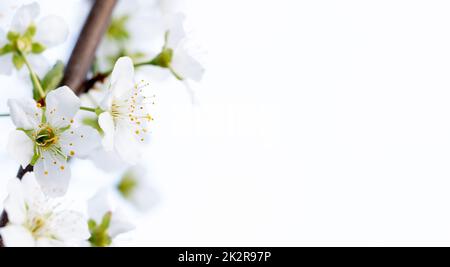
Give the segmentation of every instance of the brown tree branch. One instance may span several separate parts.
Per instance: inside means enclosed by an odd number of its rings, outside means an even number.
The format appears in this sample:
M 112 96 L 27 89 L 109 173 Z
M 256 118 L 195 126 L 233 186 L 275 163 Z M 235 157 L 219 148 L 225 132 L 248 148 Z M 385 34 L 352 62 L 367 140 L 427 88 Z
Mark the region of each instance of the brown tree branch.
M 77 94 L 81 93 L 83 83 L 95 57 L 96 50 L 109 24 L 112 11 L 117 1 L 118 0 L 96 0 L 82 30 L 65 70 L 64 78 L 62 84 L 69 86 Z
M 85 81 L 88 72 L 94 59 L 96 50 L 110 22 L 110 19 L 113 9 L 117 2 L 117 0 L 96 0 L 93 5 L 82 29 L 65 70 L 63 81 L 60 83 L 68 86 L 78 95 L 82 93 L 82 86 Z M 18 179 L 22 179 L 27 172 L 33 171 L 33 166 L 29 165 L 25 168 L 20 167 L 17 176 Z M 0 227 L 6 226 L 8 219 L 5 210 L 0 217 Z M 0 236 L 0 248 L 3 244 L 1 237 Z

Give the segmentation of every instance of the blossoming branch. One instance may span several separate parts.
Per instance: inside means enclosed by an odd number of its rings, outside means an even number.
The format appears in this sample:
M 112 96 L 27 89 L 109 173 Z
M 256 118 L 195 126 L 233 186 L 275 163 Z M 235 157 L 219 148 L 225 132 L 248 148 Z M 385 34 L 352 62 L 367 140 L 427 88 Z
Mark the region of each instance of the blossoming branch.
M 137 1 L 119 1 L 113 12 L 109 27 L 103 30 L 104 36 L 98 46 L 95 58 L 85 57 L 92 65 L 89 73 L 84 73 L 83 94 L 77 95 L 65 82 L 72 66 L 74 54 L 67 67 L 62 61 L 50 63 L 46 56 L 46 51 L 66 41 L 70 30 L 62 18 L 53 15 L 40 18 L 40 5 L 36 2 L 21 6 L 17 10 L 7 30 L 0 30 L 0 73 L 25 79 L 25 84 L 31 95 L 15 99 L 6 99 L 9 111 L 2 113 L 1 119 L 11 119 L 15 127 L 11 129 L 7 151 L 21 166 L 20 175 L 9 182 L 0 228 L 1 244 L 5 246 L 103 246 L 120 245 L 117 239 L 135 228 L 130 212 L 131 207 L 136 214 L 148 211 L 157 200 L 157 193 L 149 181 L 142 160 L 142 152 L 149 140 L 155 123 L 155 106 L 157 95 L 154 87 L 145 79 L 136 79 L 136 72 L 143 68 L 166 70 L 167 77 L 183 82 L 191 94 L 189 80 L 200 81 L 204 70 L 187 48 L 188 39 L 184 27 L 185 16 L 179 11 L 177 0 L 159 0 Z M 108 173 L 118 168 L 123 170 L 122 177 L 114 178 L 89 199 L 84 201 L 85 210 L 73 210 L 62 203 L 68 203 L 67 194 L 72 183 L 71 161 L 75 158 L 91 160 L 100 169 Z M 107 8 L 115 5 L 115 0 L 96 1 L 88 19 L 94 19 L 96 8 L 108 12 Z M 88 38 L 90 24 L 86 23 L 77 45 Z M 83 199 L 75 200 L 79 204 Z M 147 28 L 141 25 L 152 25 Z

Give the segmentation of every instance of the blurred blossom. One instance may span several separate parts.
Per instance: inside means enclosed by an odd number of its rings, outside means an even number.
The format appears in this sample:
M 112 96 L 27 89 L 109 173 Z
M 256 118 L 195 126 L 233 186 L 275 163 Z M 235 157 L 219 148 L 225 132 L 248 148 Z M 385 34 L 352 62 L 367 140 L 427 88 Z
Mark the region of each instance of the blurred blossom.
M 150 184 L 148 175 L 146 169 L 141 165 L 137 165 L 132 167 L 125 172 L 117 186 L 117 189 L 124 199 L 128 201 L 133 205 L 140 211 L 145 212 L 151 209 L 157 203 L 158 199 L 158 195 L 154 187 Z
M 71 210 L 63 210 L 57 201 L 46 198 L 40 189 L 32 173 L 27 173 L 21 181 L 16 178 L 11 179 L 8 186 L 8 197 L 5 201 L 4 206 L 8 215 L 9 223 L 4 227 L 0 229 L 3 240 L 6 246 L 14 247 L 18 246 L 23 247 L 37 246 L 39 247 L 56 246 L 78 246 L 89 237 L 89 233 L 86 220 L 82 214 Z
M 88 201 L 89 229 L 91 233 L 91 237 L 89 239 L 90 246 L 103 247 L 114 245 L 114 239 L 118 236 L 134 229 L 135 227 L 127 218 L 123 210 L 119 208 L 112 193 L 106 189 L 103 189 Z
M 49 64 L 42 54 L 46 49 L 63 43 L 67 39 L 68 33 L 68 27 L 62 18 L 55 16 L 47 16 L 41 19 L 36 24 L 36 20 L 40 12 L 39 4 L 33 3 L 21 6 L 16 12 L 12 20 L 10 28 L 7 33 L 0 28 L 0 73 L 10 75 L 14 68 L 20 70 L 28 61 L 38 75 L 42 76 L 47 69 Z

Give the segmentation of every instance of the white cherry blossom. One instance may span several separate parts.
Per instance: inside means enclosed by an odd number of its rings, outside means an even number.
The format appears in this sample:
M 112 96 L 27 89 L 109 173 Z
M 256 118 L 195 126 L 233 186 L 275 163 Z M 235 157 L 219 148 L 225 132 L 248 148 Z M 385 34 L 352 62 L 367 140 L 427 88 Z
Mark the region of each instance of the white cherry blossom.
M 4 227 L 0 229 L 0 233 L 6 247 L 32 247 L 36 246 L 40 247 L 57 246 L 78 246 L 89 237 L 89 233 L 86 218 L 80 213 L 75 211 L 62 209 L 61 203 L 57 202 L 56 200 L 47 198 L 40 189 L 32 173 L 27 173 L 21 181 L 16 178 L 11 179 L 8 185 L 8 196 L 4 204 L 5 211 L 7 212 L 9 223 Z
M 182 13 L 178 13 L 171 16 L 168 28 L 166 32 L 166 37 L 165 50 L 161 53 L 170 53 L 169 61 L 167 63 L 168 67 L 178 80 L 193 80 L 199 82 L 202 78 L 204 71 L 204 69 L 200 62 L 192 55 L 189 42 L 186 36 L 183 24 L 184 24 L 185 17 Z
M 88 201 L 89 228 L 91 233 L 89 240 L 91 246 L 99 246 L 101 247 L 114 245 L 116 237 L 117 237 L 136 228 L 127 218 L 124 211 L 119 206 L 112 192 L 108 191 L 106 188 L 100 191 Z
M 43 18 L 36 22 L 40 12 L 40 8 L 38 3 L 35 2 L 20 6 L 12 19 L 10 29 L 6 32 L 0 28 L 0 73 L 5 74 L 10 74 L 14 68 L 21 69 L 24 63 L 23 59 L 20 58 L 24 55 L 27 57 L 30 63 L 38 74 L 42 74 L 48 64 L 45 58 L 40 54 L 46 49 L 61 44 L 67 39 L 68 33 L 68 29 L 67 25 L 63 19 L 57 16 L 50 15 Z
M 118 191 L 123 198 L 134 206 L 140 211 L 145 212 L 151 209 L 157 203 L 159 198 L 158 194 L 155 189 L 150 183 L 148 175 L 148 172 L 144 166 L 140 165 L 137 165 L 130 168 L 125 172 L 117 186 Z
M 87 126 L 83 126 L 76 128 L 72 128 L 73 118 L 80 107 L 80 101 L 76 95 L 66 85 L 48 93 L 45 100 L 46 104 L 45 108 L 42 107 L 32 99 L 10 99 L 8 102 L 11 117 L 17 129 L 11 133 L 8 148 L 10 154 L 20 162 L 24 166 L 29 164 L 33 165 L 36 178 L 44 193 L 50 196 L 61 196 L 66 192 L 69 182 L 71 174 L 67 161 L 69 157 L 86 157 L 98 144 L 100 140 L 97 132 L 93 129 Z
M 106 151 L 114 151 L 119 155 L 121 159 L 131 164 L 135 164 L 140 157 L 140 149 L 142 145 L 148 137 L 150 123 L 154 120 L 149 111 L 150 107 L 154 103 L 149 91 L 148 84 L 144 83 L 135 83 L 134 78 L 134 69 L 132 61 L 129 57 L 123 57 L 118 59 L 113 70 L 107 95 L 100 105 L 103 112 L 99 116 L 98 122 L 103 132 L 103 144 Z
M 127 168 L 129 164 L 122 160 L 118 154 L 114 150 L 106 151 L 103 146 L 98 146 L 95 150 L 90 153 L 89 158 L 98 168 L 106 172 L 113 172 L 122 171 Z M 81 104 L 83 107 L 87 107 L 92 109 L 96 109 L 108 94 L 108 88 L 111 80 L 107 77 L 104 81 L 98 82 L 87 92 L 80 96 Z M 94 113 L 81 110 L 75 117 L 75 125 L 86 125 L 95 129 L 102 135 L 104 134 L 98 123 L 98 115 Z

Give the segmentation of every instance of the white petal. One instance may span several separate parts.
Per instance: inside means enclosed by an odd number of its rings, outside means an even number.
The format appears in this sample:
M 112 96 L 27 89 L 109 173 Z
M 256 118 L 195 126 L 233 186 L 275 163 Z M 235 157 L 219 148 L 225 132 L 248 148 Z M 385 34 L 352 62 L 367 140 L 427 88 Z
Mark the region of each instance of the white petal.
M 24 200 L 25 198 L 25 203 L 32 206 L 35 205 L 39 206 L 46 202 L 47 200 L 42 191 L 39 185 L 36 180 L 35 175 L 34 173 L 26 173 L 24 177 L 22 178 L 21 182 L 23 194 Z
M 92 151 L 96 149 L 101 145 L 101 141 L 100 136 L 96 130 L 91 127 L 85 126 L 81 126 L 75 129 L 70 129 L 61 134 L 60 139 L 60 143 L 64 154 L 71 157 L 75 157 L 84 158 L 88 156 Z
M 38 76 L 39 77 L 44 77 L 47 72 L 49 71 L 51 66 L 49 62 L 46 57 L 41 54 L 29 54 L 28 57 L 29 62 L 35 72 Z M 29 74 L 27 69 L 26 68 L 22 68 L 21 74 L 23 74 L 25 78 L 29 79 Z
M 111 194 L 108 190 L 104 189 L 102 190 L 101 190 L 91 198 L 88 201 L 88 215 L 90 219 L 92 219 L 98 223 L 100 223 L 107 212 L 113 212 L 115 209 L 116 204 L 113 199 Z
M 36 240 L 36 247 L 65 247 L 65 243 L 58 240 L 49 238 L 38 238 L 40 239 Z
M 108 234 L 113 238 L 119 235 L 120 234 L 128 232 L 135 229 L 135 225 L 130 222 L 130 221 L 126 220 L 127 216 L 119 209 L 116 209 L 112 214 L 110 225 L 110 226 L 108 230 Z
M 0 48 L 7 44 L 8 42 L 6 33 L 1 27 L 0 29 Z
M 63 241 L 80 241 L 87 240 L 90 236 L 90 234 L 86 218 L 80 213 L 73 211 L 63 211 L 58 213 L 56 218 L 53 220 L 54 225 L 57 225 L 54 230 L 54 234 L 57 239 Z
M 158 192 L 151 185 L 149 181 L 149 177 L 147 169 L 142 165 L 138 164 L 130 168 L 124 173 L 123 177 L 125 176 L 133 178 L 136 182 L 136 186 L 129 196 L 125 198 L 137 207 L 136 208 L 143 212 L 147 211 L 153 207 L 158 202 L 159 198 Z
M 36 179 L 45 195 L 52 197 L 58 197 L 62 196 L 66 193 L 70 180 L 71 175 L 69 167 L 66 161 L 59 156 L 54 155 L 48 151 L 43 153 L 42 158 L 38 160 L 34 167 L 34 171 L 36 176 Z
M 21 224 L 25 222 L 26 216 L 26 208 L 24 194 L 20 180 L 16 178 L 14 178 L 9 181 L 8 186 L 8 196 L 4 204 L 4 208 L 8 215 L 8 220 L 13 224 Z
M 13 71 L 14 67 L 12 60 L 12 53 L 9 53 L 2 56 L 0 56 L 0 74 L 9 75 L 11 75 Z
M 102 142 L 103 145 L 106 151 L 112 151 L 114 147 L 114 142 L 115 128 L 113 119 L 109 112 L 105 112 L 101 114 L 100 115 L 98 121 L 100 127 L 103 131 L 104 132 L 104 136 Z
M 101 100 L 100 105 L 101 108 L 106 111 L 111 110 L 112 105 L 114 97 L 113 93 L 112 92 L 108 90 L 103 99 Z
M 63 43 L 67 39 L 69 31 L 68 32 L 68 27 L 64 19 L 60 17 L 56 16 L 47 16 L 40 20 L 37 26 L 37 30 L 35 38 L 36 41 L 46 46 L 46 47 L 50 47 L 58 45 Z
M 42 116 L 42 109 L 38 108 L 36 103 L 33 99 L 29 98 L 25 98 L 21 99 L 9 99 L 8 104 L 11 118 L 16 127 L 19 128 L 26 129 L 24 130 L 36 129 L 41 122 Z
M 199 82 L 202 78 L 204 72 L 204 68 L 202 66 L 197 60 L 190 56 L 183 46 L 181 46 L 175 50 L 171 64 L 172 68 L 184 79 L 190 79 Z
M 115 151 L 106 151 L 102 148 L 99 148 L 91 153 L 90 159 L 93 161 L 96 166 L 97 167 L 106 172 L 114 172 L 125 169 L 128 165 L 128 164 L 121 159 L 117 154 Z
M 69 87 L 63 86 L 49 93 L 46 98 L 46 114 L 48 123 L 51 125 L 58 128 L 63 128 L 69 126 L 71 121 L 74 117 L 80 107 L 80 100 Z
M 15 32 L 22 33 L 27 29 L 30 24 L 32 24 L 35 19 L 39 14 L 40 10 L 39 4 L 35 2 L 33 2 L 33 3 L 21 6 L 17 11 L 13 18 L 11 26 L 11 31 Z
M 120 48 L 117 44 L 117 43 L 113 41 L 108 38 L 103 38 L 96 52 L 96 58 L 99 70 L 104 71 L 110 70 L 114 67 L 113 64 L 110 59 L 111 56 L 115 56 L 119 54 L 120 52 Z
M 187 80 L 183 80 L 182 83 L 183 83 L 186 90 L 189 96 L 190 96 L 191 102 L 194 105 L 199 105 L 199 101 L 197 97 L 196 93 L 192 88 Z
M 111 77 L 111 89 L 115 97 L 120 97 L 126 93 L 133 89 L 134 83 L 134 67 L 131 58 L 127 57 L 121 57 L 116 61 Z
M 88 201 L 88 212 L 89 218 L 94 220 L 98 223 L 100 223 L 106 213 L 111 212 L 112 214 L 110 225 L 108 231 L 109 235 L 113 238 L 118 235 L 122 233 L 127 232 L 134 229 L 135 227 L 133 224 L 126 220 L 127 216 L 119 209 L 116 208 L 117 204 L 114 197 L 111 192 L 104 188 Z
M 145 184 L 139 184 L 135 190 L 130 196 L 129 199 L 131 203 L 135 205 L 137 209 L 143 212 L 145 212 L 149 210 L 155 206 L 158 202 L 159 198 L 158 192 L 152 187 L 150 185 L 143 183 Z
M 0 233 L 3 239 L 3 241 L 6 247 L 34 247 L 35 245 L 35 241 L 32 235 L 27 229 L 22 226 L 18 225 L 9 225 L 5 227 L 0 229 Z
M 184 14 L 180 13 L 178 13 L 168 17 L 168 29 L 167 29 L 169 33 L 167 43 L 168 47 L 172 48 L 176 48 L 180 43 L 186 36 L 186 34 L 183 25 L 185 18 Z
M 116 131 L 114 139 L 114 144 L 116 152 L 118 153 L 122 160 L 126 161 L 130 164 L 136 164 L 141 156 L 140 151 L 140 145 L 136 137 L 132 131 L 133 130 L 125 125 L 120 124 L 116 126 Z
M 185 5 L 186 5 L 183 1 L 179 0 L 158 0 L 157 3 L 158 4 L 160 9 L 165 15 L 178 12 L 185 9 Z
M 15 159 L 24 167 L 25 167 L 30 163 L 32 158 L 34 154 L 34 144 L 32 140 L 22 131 L 18 130 L 15 130 L 10 133 L 8 141 L 7 149 L 9 154 Z

